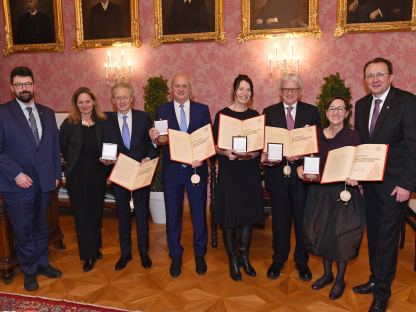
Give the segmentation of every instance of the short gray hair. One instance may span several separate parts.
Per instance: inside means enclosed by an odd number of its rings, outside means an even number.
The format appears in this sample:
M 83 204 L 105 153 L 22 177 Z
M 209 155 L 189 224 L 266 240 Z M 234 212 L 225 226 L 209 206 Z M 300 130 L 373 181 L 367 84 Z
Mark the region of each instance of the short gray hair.
M 301 77 L 297 74 L 291 73 L 287 73 L 289 74 L 284 74 L 281 78 L 278 83 L 278 88 L 281 89 L 285 81 L 294 81 L 298 86 L 300 90 L 303 90 L 303 81 Z
M 130 96 L 134 99 L 134 89 L 132 85 L 128 83 L 124 82 L 118 82 L 120 83 L 116 83 L 113 87 L 112 85 L 111 92 L 111 94 L 114 99 L 114 90 L 120 88 L 124 88 L 129 89 Z

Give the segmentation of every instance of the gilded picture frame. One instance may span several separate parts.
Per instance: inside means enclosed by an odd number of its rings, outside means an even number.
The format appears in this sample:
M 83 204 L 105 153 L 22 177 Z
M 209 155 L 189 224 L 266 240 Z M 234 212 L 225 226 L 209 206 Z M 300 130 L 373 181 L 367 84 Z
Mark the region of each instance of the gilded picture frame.
M 64 37 L 62 13 L 62 4 L 61 0 L 44 0 L 32 5 L 32 7 L 26 6 L 26 1 L 19 1 L 3 0 L 3 9 L 5 24 L 5 46 L 3 52 L 6 56 L 13 53 L 44 52 L 64 52 Z M 30 16 L 36 16 L 35 21 L 30 21 Z M 32 31 L 36 28 L 36 32 Z M 34 12 L 32 15 L 30 11 Z
M 364 3 L 361 7 L 355 0 L 337 0 L 337 9 L 336 26 L 334 34 L 337 37 L 347 33 L 380 32 L 399 31 L 412 31 L 416 30 L 416 0 L 383 1 L 379 1 L 377 5 Z
M 139 0 L 110 0 L 105 10 L 112 13 L 104 15 L 99 13 L 104 10 L 99 0 L 75 0 L 76 36 L 74 46 L 75 51 L 92 48 L 98 48 L 112 46 L 132 46 L 139 47 L 141 44 L 140 38 L 139 15 Z
M 155 17 L 154 30 L 154 34 L 152 42 L 153 47 L 166 43 L 175 43 L 199 41 L 214 41 L 225 44 L 226 40 L 224 30 L 224 17 L 223 12 L 224 0 L 192 0 L 193 7 L 190 9 L 179 7 L 184 5 L 184 0 L 154 0 L 154 13 Z
M 311 36 L 317 38 L 322 36 L 318 21 L 318 0 L 241 0 L 242 22 L 242 30 L 236 41 L 241 43 L 247 40 L 268 38 L 280 36 L 285 37 L 292 37 Z

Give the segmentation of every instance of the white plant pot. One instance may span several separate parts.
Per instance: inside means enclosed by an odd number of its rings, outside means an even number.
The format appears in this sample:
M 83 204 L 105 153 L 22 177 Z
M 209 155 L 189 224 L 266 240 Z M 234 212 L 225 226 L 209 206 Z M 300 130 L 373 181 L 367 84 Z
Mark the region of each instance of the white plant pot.
M 157 224 L 165 224 L 166 222 L 165 204 L 164 199 L 164 193 L 162 192 L 150 192 L 149 208 L 153 222 Z

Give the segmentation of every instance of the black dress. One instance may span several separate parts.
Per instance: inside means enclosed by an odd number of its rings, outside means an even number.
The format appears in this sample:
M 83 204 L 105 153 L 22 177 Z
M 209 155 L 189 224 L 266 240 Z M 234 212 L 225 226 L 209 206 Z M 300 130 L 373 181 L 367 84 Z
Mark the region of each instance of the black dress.
M 253 224 L 264 224 L 264 213 L 260 171 L 258 158 L 247 160 L 229 160 L 226 156 L 218 155 L 218 172 L 217 183 L 215 191 L 214 216 L 214 223 L 222 225 L 223 228 L 227 228 Z M 219 113 L 243 120 L 254 117 L 259 115 L 257 111 L 250 109 L 243 112 L 236 112 L 228 108 L 224 108 L 216 114 L 213 130 L 215 139 L 218 137 L 218 125 Z
M 106 183 L 106 170 L 104 165 L 99 161 L 100 155 L 100 150 L 97 135 L 96 127 L 100 127 L 100 123 L 89 127 L 82 125 L 82 133 L 80 151 L 78 159 L 69 175 L 66 177 L 68 190 L 71 200 L 71 205 L 75 220 L 78 245 L 81 260 L 96 259 L 99 250 L 101 246 L 101 230 L 104 198 Z
M 332 261 L 343 262 L 349 261 L 357 256 L 365 222 L 363 200 L 357 187 L 346 186 L 352 196 L 351 200 L 346 204 L 339 200 L 340 193 L 345 187 L 345 183 L 332 183 L 334 184 L 317 185 L 319 184 L 312 185 L 308 193 L 304 216 L 303 226 L 305 238 L 305 245 L 308 252 Z M 320 163 L 321 174 L 329 151 L 338 148 L 346 146 L 355 146 L 360 144 L 360 138 L 358 134 L 350 129 L 345 127 L 333 138 L 329 139 L 324 136 L 323 129 L 320 129 L 318 135 L 320 155 Z

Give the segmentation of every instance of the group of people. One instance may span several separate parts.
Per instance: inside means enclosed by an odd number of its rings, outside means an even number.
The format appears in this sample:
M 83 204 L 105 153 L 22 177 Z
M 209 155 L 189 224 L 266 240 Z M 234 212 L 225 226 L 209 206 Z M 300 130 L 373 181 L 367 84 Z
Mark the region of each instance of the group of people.
M 364 81 L 370 93 L 355 103 L 354 131 L 350 127 L 351 105 L 344 97 L 334 96 L 325 105 L 328 126 L 320 128 L 320 117 L 316 106 L 301 102 L 303 83 L 297 74 L 284 74 L 279 83 L 281 101 L 264 109 L 266 126 L 290 129 L 317 125 L 318 129 L 319 156 L 322 170 L 329 151 L 337 148 L 362 144 L 389 144 L 384 178 L 383 182 L 360 182 L 350 179 L 342 183 L 322 185 L 304 182 L 303 161 L 302 157 L 288 157 L 281 161 L 268 161 L 267 151 L 257 151 L 242 153 L 216 147 L 218 158 L 213 220 L 222 227 L 225 249 L 228 257 L 230 277 L 237 282 L 242 280 L 241 268 L 248 277 L 257 274 L 249 259 L 252 226 L 264 224 L 260 164 L 263 163 L 267 190 L 271 195 L 273 257 L 266 274 L 269 279 L 278 278 L 289 256 L 291 227 L 293 222 L 296 241 L 294 252 L 295 267 L 302 281 L 311 281 L 312 273 L 308 265 L 309 253 L 323 258 L 324 274 L 311 284 L 315 290 L 331 285 L 329 299 L 341 298 L 345 287 L 346 263 L 357 256 L 365 224 L 367 229 L 370 267 L 370 277 L 366 283 L 352 288 L 358 294 L 374 294 L 369 311 L 386 311 L 397 266 L 399 233 L 410 193 L 416 190 L 416 96 L 393 86 L 393 68 L 390 60 L 378 57 L 366 63 L 363 70 Z M 60 176 L 59 151 L 67 162 L 65 174 L 75 220 L 80 257 L 84 262 L 84 271 L 91 271 L 97 259 L 101 259 L 101 225 L 106 177 L 115 161 L 100 159 L 102 143 L 116 143 L 120 152 L 142 163 L 156 157 L 160 151 L 164 154 L 162 175 L 166 209 L 166 234 L 170 259 L 170 275 L 175 278 L 181 274 L 183 249 L 181 238 L 184 194 L 186 190 L 188 196 L 193 228 L 193 242 L 196 274 L 206 274 L 207 230 L 206 210 L 208 169 L 206 161 L 197 160 L 187 165 L 169 160 L 169 145 L 158 145 L 158 133 L 147 113 L 132 108 L 134 101 L 134 91 L 131 85 L 124 83 L 115 84 L 110 95 L 117 112 L 103 114 L 95 95 L 89 88 L 81 87 L 73 95 L 68 117 L 61 126 L 59 136 L 52 110 L 33 101 L 35 85 L 32 72 L 26 67 L 16 67 L 10 75 L 11 89 L 16 98 L 0 107 L 0 188 L 16 239 L 17 254 L 21 269 L 25 275 L 24 286 L 27 290 L 38 289 L 37 274 L 55 278 L 62 274 L 48 262 L 46 213 L 50 191 L 57 187 Z M 120 256 L 114 270 L 122 270 L 132 258 L 130 203 L 132 199 L 136 217 L 138 248 L 142 267 L 149 268 L 153 265 L 149 255 L 148 217 L 147 212 L 149 187 L 131 192 L 120 186 L 113 185 L 119 225 Z M 168 120 L 169 128 L 190 133 L 212 122 L 208 106 L 192 100 L 192 85 L 189 77 L 178 73 L 171 81 L 171 100 L 157 109 L 157 119 Z M 238 75 L 234 81 L 230 103 L 217 113 L 213 125 L 214 140 L 218 135 L 220 114 L 243 120 L 260 115 L 252 107 L 254 92 L 253 81 L 247 75 Z M 348 202 L 340 201 L 340 194 L 345 188 L 352 194 Z M 336 261 L 337 273 L 335 277 L 331 270 Z M 192 175 L 199 175 L 199 181 L 191 180 Z

